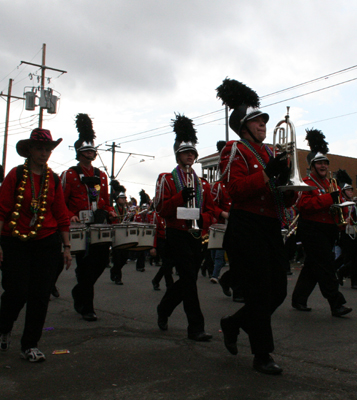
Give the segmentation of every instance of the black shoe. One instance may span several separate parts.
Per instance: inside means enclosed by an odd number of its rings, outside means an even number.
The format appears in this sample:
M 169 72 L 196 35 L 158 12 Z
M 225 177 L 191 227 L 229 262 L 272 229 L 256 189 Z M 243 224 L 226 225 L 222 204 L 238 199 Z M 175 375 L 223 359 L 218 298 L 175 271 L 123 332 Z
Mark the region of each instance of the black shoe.
M 157 309 L 158 317 L 158 325 L 161 330 L 166 331 L 168 330 L 168 317 L 164 316 L 161 312 L 160 314 L 158 307 Z
M 282 368 L 275 363 L 272 357 L 269 354 L 265 356 L 259 356 L 255 355 L 253 363 L 253 368 L 259 372 L 272 375 L 276 375 L 282 373 Z
M 160 289 L 160 284 L 158 283 L 154 280 L 152 280 L 153 289 L 157 291 L 161 290 Z
M 123 285 L 123 283 L 120 279 L 116 279 L 115 282 L 116 285 Z
M 351 289 L 357 289 L 357 284 L 351 284 Z
M 208 341 L 211 339 L 212 339 L 212 335 L 205 333 L 207 332 L 201 331 L 203 332 L 190 333 L 188 334 L 188 338 L 192 340 L 201 342 Z
M 87 321 L 97 321 L 97 317 L 95 313 L 93 312 L 89 313 L 86 313 L 82 314 L 83 319 Z
M 60 296 L 59 292 L 56 286 L 54 286 L 51 292 L 51 293 L 54 297 L 59 298 Z
M 139 268 L 141 269 L 137 269 L 135 270 L 139 272 L 143 272 L 146 270 L 143 268 Z
M 339 317 L 343 316 L 351 312 L 352 310 L 352 308 L 346 307 L 342 305 L 338 308 L 331 310 L 332 314 L 332 316 Z
M 292 302 L 292 307 L 298 310 L 299 311 L 303 311 L 308 312 L 312 310 L 312 308 L 306 306 L 306 305 L 294 302 Z
M 229 297 L 232 295 L 231 291 L 229 286 L 222 283 L 220 279 L 219 282 L 219 283 L 222 289 L 224 294 Z
M 232 325 L 229 319 L 230 317 L 228 316 L 224 316 L 226 317 L 221 318 L 220 324 L 221 326 L 222 332 L 224 336 L 224 343 L 226 348 L 232 355 L 236 355 L 238 354 L 237 343 L 237 339 L 239 332 L 237 333 L 232 327 Z

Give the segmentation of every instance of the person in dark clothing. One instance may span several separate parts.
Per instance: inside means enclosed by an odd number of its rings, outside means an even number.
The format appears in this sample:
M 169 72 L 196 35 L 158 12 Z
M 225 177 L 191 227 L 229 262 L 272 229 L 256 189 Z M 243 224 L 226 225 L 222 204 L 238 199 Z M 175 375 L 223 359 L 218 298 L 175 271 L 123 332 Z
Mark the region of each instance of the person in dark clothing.
M 161 330 L 168 330 L 168 319 L 176 308 L 182 301 L 188 322 L 188 338 L 197 341 L 209 341 L 213 336 L 204 331 L 204 320 L 199 301 L 196 281 L 201 262 L 201 228 L 208 229 L 212 221 L 214 208 L 209 185 L 207 181 L 197 176 L 192 166 L 198 155 L 195 145 L 197 141 L 196 133 L 191 120 L 179 113 L 174 121 L 173 128 L 177 135 L 174 147 L 177 164 L 176 168 L 170 173 L 164 173 L 159 175 L 156 188 L 155 209 L 166 221 L 166 236 L 171 256 L 179 276 L 173 285 L 169 286 L 157 309 L 158 315 L 158 325 Z M 195 225 L 198 220 L 198 229 Z
M 219 167 L 221 175 L 220 180 L 224 182 L 232 203 L 223 245 L 227 252 L 230 265 L 231 280 L 241 283 L 245 303 L 235 314 L 221 318 L 221 326 L 227 350 L 234 355 L 238 353 L 237 338 L 241 328 L 248 334 L 252 351 L 254 355 L 253 368 L 262 373 L 269 374 L 280 374 L 283 369 L 273 361 L 270 353 L 275 349 L 271 324 L 272 313 L 283 303 L 287 293 L 287 285 L 286 266 L 287 258 L 281 233 L 282 219 L 285 209 L 293 204 L 295 192 L 287 191 L 282 194 L 276 189 L 278 185 L 285 185 L 289 176 L 285 152 L 274 157 L 271 149 L 263 143 L 266 137 L 266 125 L 270 116 L 259 109 L 259 98 L 255 92 L 240 82 L 226 78 L 217 89 L 217 95 L 232 111 L 229 120 L 230 127 L 240 136 L 240 141 L 229 141 L 221 153 Z

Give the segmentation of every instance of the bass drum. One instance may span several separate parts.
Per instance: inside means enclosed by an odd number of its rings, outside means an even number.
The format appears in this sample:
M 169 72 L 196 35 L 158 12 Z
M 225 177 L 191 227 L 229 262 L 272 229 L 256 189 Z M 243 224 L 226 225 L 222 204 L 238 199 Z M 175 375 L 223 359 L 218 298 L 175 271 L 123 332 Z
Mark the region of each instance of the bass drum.
M 136 226 L 131 223 L 124 223 L 120 224 L 112 224 L 113 229 L 112 246 L 113 249 L 126 249 L 131 248 L 137 246 L 139 239 L 139 232 Z
M 209 231 L 209 237 L 208 246 L 207 248 L 212 250 L 217 249 L 222 249 L 223 247 L 223 240 L 226 229 L 226 225 L 222 224 L 214 224 L 210 226 Z
M 88 231 L 89 236 L 91 245 L 112 244 L 112 227 L 111 225 L 103 224 L 93 224 L 89 226 Z
M 156 231 L 156 225 L 154 224 L 136 223 L 132 223 L 138 230 L 138 243 L 136 247 L 129 249 L 132 251 L 141 251 L 148 250 L 152 248 L 154 244 L 155 235 Z

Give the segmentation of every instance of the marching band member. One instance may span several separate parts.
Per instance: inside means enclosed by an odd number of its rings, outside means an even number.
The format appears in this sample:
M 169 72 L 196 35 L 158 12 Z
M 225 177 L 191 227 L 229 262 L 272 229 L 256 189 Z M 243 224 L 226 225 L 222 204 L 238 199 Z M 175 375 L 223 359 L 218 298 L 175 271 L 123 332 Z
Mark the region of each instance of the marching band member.
M 241 327 L 248 335 L 254 356 L 253 367 L 259 372 L 269 374 L 278 374 L 283 371 L 274 361 L 270 354 L 274 349 L 271 317 L 274 312 L 283 302 L 287 293 L 286 263 L 287 259 L 281 233 L 282 218 L 286 205 L 291 206 L 295 196 L 289 190 L 282 195 L 276 188 L 278 183 L 285 185 L 289 177 L 285 152 L 274 157 L 270 148 L 262 142 L 266 139 L 266 125 L 270 116 L 258 109 L 260 101 L 256 93 L 252 89 L 237 81 L 226 78 L 217 89 L 217 95 L 232 111 L 229 120 L 230 127 L 239 135 L 240 141 L 229 141 L 222 151 L 220 161 L 221 179 L 225 184 L 233 203 L 229 216 L 223 246 L 227 252 L 233 281 L 241 282 L 245 304 L 234 315 L 223 317 L 221 323 L 225 346 L 231 354 L 237 354 L 237 338 Z
M 49 130 L 38 128 L 32 131 L 29 140 L 20 140 L 17 144 L 16 149 L 19 155 L 26 158 L 25 164 L 12 169 L 6 177 L 1 187 L 0 200 L 0 232 L 1 236 L 0 261 L 2 276 L 2 284 L 4 291 L 1 297 L 0 316 L 0 350 L 5 351 L 9 350 L 13 325 L 23 307 L 27 304 L 24 330 L 21 340 L 21 357 L 31 362 L 45 361 L 45 356 L 37 347 L 41 337 L 47 311 L 51 290 L 56 277 L 59 263 L 64 261 L 67 270 L 71 263 L 69 236 L 69 220 L 59 177 L 48 168 L 47 163 L 52 152 L 62 140 L 53 141 Z M 61 253 L 61 242 L 58 230 L 61 234 L 64 247 L 63 257 Z
M 87 114 L 78 114 L 76 118 L 76 124 L 79 134 L 79 138 L 74 145 L 76 152 L 76 159 L 80 162 L 75 166 L 62 173 L 62 183 L 64 190 L 65 199 L 70 217 L 72 223 L 80 222 L 79 214 L 88 225 L 95 223 L 101 223 L 107 222 L 107 216 L 116 217 L 114 210 L 109 204 L 108 187 L 106 174 L 98 169 L 93 167 L 92 162 L 96 159 L 97 150 L 94 145 L 95 133 L 94 133 L 91 120 Z M 72 291 L 72 296 L 74 300 L 74 309 L 87 321 L 96 321 L 97 317 L 94 310 L 93 299 L 94 301 L 94 287 L 95 283 L 109 263 L 109 245 L 104 243 L 98 246 L 89 245 L 87 251 L 76 254 L 76 273 L 77 283 Z
M 116 181 L 112 181 L 111 184 L 114 190 L 114 194 L 113 195 L 115 203 L 114 209 L 118 218 L 113 219 L 111 223 L 123 223 L 123 222 L 128 214 L 127 203 L 126 191 L 125 187 L 121 185 Z M 123 285 L 122 278 L 122 267 L 126 264 L 129 255 L 128 250 L 124 249 L 112 249 L 112 258 L 113 266 L 110 270 L 110 274 L 111 280 L 115 282 L 116 285 Z
M 146 193 L 142 190 L 140 193 L 141 199 L 140 205 L 141 211 L 138 213 L 134 215 L 133 221 L 139 223 L 151 223 L 150 217 L 149 206 L 150 199 Z M 144 272 L 145 270 L 146 251 L 139 251 L 137 252 L 136 266 L 136 270 L 140 272 Z
M 342 252 L 341 256 L 344 264 L 337 270 L 337 274 L 341 287 L 344 283 L 342 278 L 346 277 L 350 277 L 351 281 L 351 289 L 357 289 L 357 248 L 356 237 L 357 219 L 356 204 L 348 206 L 348 213 L 346 217 L 346 224 L 345 228 L 341 233 L 340 244 Z M 341 188 L 342 196 L 344 201 L 353 201 L 353 191 L 352 180 L 345 170 L 338 169 L 336 177 Z
M 158 212 L 166 221 L 166 236 L 169 250 L 179 276 L 173 285 L 169 286 L 157 309 L 158 315 L 158 325 L 161 330 L 168 330 L 168 319 L 178 304 L 182 302 L 188 321 L 188 338 L 197 341 L 208 341 L 213 337 L 204 331 L 204 319 L 200 306 L 197 289 L 197 275 L 200 267 L 202 242 L 199 231 L 190 231 L 194 226 L 192 220 L 181 219 L 177 217 L 178 210 L 187 215 L 183 209 L 189 201 L 195 199 L 195 205 L 199 210 L 200 215 L 198 224 L 200 228 L 208 229 L 212 221 L 214 210 L 214 205 L 211 197 L 209 185 L 207 181 L 198 177 L 192 167 L 198 156 L 196 145 L 197 141 L 196 132 L 192 120 L 178 113 L 173 123 L 173 128 L 176 134 L 174 149 L 177 165 L 171 173 L 163 173 L 159 175 L 156 187 L 155 207 Z
M 327 176 L 329 164 L 329 160 L 326 155 L 329 150 L 323 134 L 320 130 L 306 130 L 307 134 L 306 138 L 312 151 L 307 155 L 307 160 L 311 173 L 302 180 L 309 185 L 318 187 L 314 190 L 301 192 L 297 205 L 300 213 L 298 230 L 306 256 L 304 266 L 301 271 L 292 295 L 292 307 L 300 311 L 312 311 L 307 305 L 307 300 L 318 282 L 322 295 L 329 301 L 332 316 L 340 317 L 349 313 L 353 310 L 344 306 L 346 300 L 340 291 L 334 268 L 333 249 L 338 236 L 339 229 L 336 223 L 336 217 L 331 209 L 334 203 L 342 202 L 340 195 L 339 187 L 330 188 L 330 182 Z
M 161 260 L 161 265 L 158 272 L 153 279 L 152 283 L 154 290 L 160 290 L 160 282 L 163 276 L 167 287 L 171 286 L 173 283 L 172 271 L 173 265 L 168 249 L 165 230 L 166 226 L 165 219 L 158 214 L 156 210 L 153 210 L 151 219 L 151 223 L 156 225 L 156 231 L 153 249 L 150 250 L 150 255 L 153 257 L 159 257 Z
M 232 202 L 227 191 L 226 186 L 221 180 L 217 180 L 211 187 L 211 192 L 215 207 L 215 220 L 220 224 L 226 224 L 231 206 Z M 219 283 L 221 286 L 224 294 L 230 297 L 232 295 L 230 288 L 232 284 L 230 278 L 230 274 L 229 270 L 224 273 L 220 280 L 219 278 L 221 269 L 225 266 L 225 249 L 218 249 L 216 250 L 211 250 L 212 257 L 214 261 L 214 269 L 210 281 L 213 283 Z M 222 151 L 226 144 L 226 141 L 218 141 L 216 145 L 219 153 Z M 233 300 L 243 297 L 238 295 L 238 289 L 236 288 L 233 292 Z

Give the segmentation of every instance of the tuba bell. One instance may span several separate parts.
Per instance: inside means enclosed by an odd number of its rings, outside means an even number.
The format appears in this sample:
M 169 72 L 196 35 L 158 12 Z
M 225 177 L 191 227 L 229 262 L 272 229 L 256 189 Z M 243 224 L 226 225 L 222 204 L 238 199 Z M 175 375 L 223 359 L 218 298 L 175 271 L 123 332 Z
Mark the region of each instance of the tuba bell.
M 288 166 L 290 167 L 290 175 L 288 183 L 283 186 L 278 186 L 278 189 L 283 192 L 288 190 L 299 191 L 310 191 L 316 189 L 316 187 L 308 185 L 302 180 L 299 169 L 296 145 L 296 136 L 294 124 L 290 120 L 289 111 L 290 107 L 288 105 L 287 109 L 287 113 L 284 120 L 279 121 L 274 130 L 273 139 L 273 154 L 275 158 L 277 151 L 287 151 Z M 290 139 L 289 136 L 289 130 L 290 132 Z M 278 135 L 278 141 L 276 140 Z

